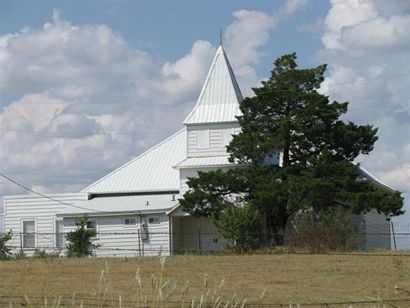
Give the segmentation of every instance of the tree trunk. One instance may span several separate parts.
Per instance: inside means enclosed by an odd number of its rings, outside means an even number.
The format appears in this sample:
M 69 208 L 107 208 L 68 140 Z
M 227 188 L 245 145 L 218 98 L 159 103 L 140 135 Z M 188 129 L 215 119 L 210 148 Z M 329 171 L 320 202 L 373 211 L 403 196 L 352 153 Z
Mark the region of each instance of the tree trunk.
M 290 112 L 289 103 L 286 108 L 285 114 L 286 118 L 286 123 L 284 127 L 285 128 L 284 135 L 283 158 L 283 167 L 285 167 L 289 166 L 290 162 L 290 142 L 291 136 L 290 132 L 291 128 L 290 117 Z
M 289 215 L 279 218 L 275 218 L 272 214 L 268 214 L 270 215 L 267 215 L 267 226 L 268 232 L 266 236 L 266 239 L 268 243 L 270 243 L 274 246 L 282 246 L 284 243 L 285 231 L 287 222 Z

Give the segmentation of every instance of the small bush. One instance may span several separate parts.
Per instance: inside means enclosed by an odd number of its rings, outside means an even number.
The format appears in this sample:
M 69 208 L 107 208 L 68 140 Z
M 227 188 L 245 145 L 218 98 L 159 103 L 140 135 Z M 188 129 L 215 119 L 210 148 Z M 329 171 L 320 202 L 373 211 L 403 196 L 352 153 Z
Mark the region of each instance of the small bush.
M 291 252 L 288 247 L 277 245 L 279 246 L 267 246 L 260 249 L 254 251 L 255 254 L 260 254 L 258 253 L 265 254 L 288 254 Z
M 218 218 L 213 220 L 213 221 L 220 231 L 223 237 L 228 240 L 228 250 L 244 252 L 250 251 L 261 247 L 263 243 L 262 237 L 263 229 L 263 220 L 262 215 L 258 209 L 250 204 L 247 204 L 242 207 L 236 206 L 227 207 L 220 213 Z
M 33 258 L 42 259 L 44 259 L 48 257 L 47 253 L 44 249 L 40 249 L 39 248 L 35 249 L 35 250 L 33 254 Z
M 7 246 L 7 242 L 12 239 L 12 231 L 10 230 L 9 232 L 4 234 L 0 236 L 0 260 L 7 260 L 12 256 L 10 247 Z
M 87 229 L 87 222 L 89 218 L 85 217 L 76 223 L 77 228 L 73 231 L 68 233 L 66 237 L 68 244 L 66 245 L 67 251 L 67 257 L 81 257 L 94 256 L 94 250 L 102 245 L 93 244 L 92 238 L 96 236 L 96 231 Z
M 23 250 L 19 250 L 18 252 L 13 254 L 13 258 L 16 260 L 17 260 L 25 259 L 27 257 Z
M 59 257 L 58 253 L 48 252 L 44 249 L 42 249 L 36 248 L 33 254 L 33 258 L 40 259 L 52 258 L 56 258 Z

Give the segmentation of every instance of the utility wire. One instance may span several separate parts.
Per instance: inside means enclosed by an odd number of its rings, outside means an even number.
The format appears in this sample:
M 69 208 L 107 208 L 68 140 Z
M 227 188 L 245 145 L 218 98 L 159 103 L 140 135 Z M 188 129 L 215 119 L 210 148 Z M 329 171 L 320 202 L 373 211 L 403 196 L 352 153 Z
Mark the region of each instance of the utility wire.
M 70 203 L 64 202 L 54 198 L 50 197 L 46 195 L 33 190 L 24 185 L 9 177 L 4 174 L 0 173 L 0 176 L 11 182 L 20 187 L 26 190 L 38 195 L 42 197 L 53 201 L 64 205 L 76 208 L 94 212 L 103 213 L 108 213 L 103 211 L 91 209 L 92 208 L 87 208 L 75 205 Z

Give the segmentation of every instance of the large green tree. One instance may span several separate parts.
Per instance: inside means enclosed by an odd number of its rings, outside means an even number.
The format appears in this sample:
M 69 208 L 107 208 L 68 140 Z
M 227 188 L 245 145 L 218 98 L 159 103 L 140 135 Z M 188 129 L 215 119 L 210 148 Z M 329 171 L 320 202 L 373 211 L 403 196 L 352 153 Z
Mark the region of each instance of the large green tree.
M 189 190 L 181 201 L 184 210 L 195 216 L 204 216 L 210 218 L 219 226 L 227 225 L 220 222 L 233 210 L 226 210 L 234 206 L 239 207 L 250 206 L 262 214 L 263 221 L 266 225 L 264 230 L 275 244 L 282 244 L 283 232 L 290 215 L 305 209 L 320 211 L 328 208 L 343 207 L 356 214 L 363 213 L 373 209 L 390 216 L 402 214 L 403 199 L 400 192 L 388 190 L 373 183 L 359 178 L 359 166 L 352 162 L 361 154 L 367 154 L 372 151 L 377 138 L 377 129 L 370 125 L 357 125 L 351 122 L 342 121 L 340 117 L 347 112 L 348 103 L 331 102 L 327 96 L 317 92 L 324 79 L 326 64 L 314 68 L 302 69 L 297 67 L 296 54 L 292 53 L 276 59 L 270 78 L 262 83 L 261 87 L 253 88 L 255 95 L 244 99 L 240 105 L 242 116 L 238 117 L 242 132 L 234 136 L 227 148 L 231 162 L 239 165 L 226 172 L 220 171 L 200 172 L 198 178 L 191 178 L 188 182 Z M 276 162 L 280 153 L 281 163 Z

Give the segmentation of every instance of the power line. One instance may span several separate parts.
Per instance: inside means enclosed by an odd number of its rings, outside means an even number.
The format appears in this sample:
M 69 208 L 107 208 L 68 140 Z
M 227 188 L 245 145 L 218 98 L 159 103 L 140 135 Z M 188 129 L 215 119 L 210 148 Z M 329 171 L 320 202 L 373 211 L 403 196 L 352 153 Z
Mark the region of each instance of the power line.
M 48 196 L 33 190 L 24 185 L 9 177 L 4 174 L 0 173 L 0 176 L 4 178 L 18 186 L 24 189 L 40 196 L 61 204 L 72 207 L 85 210 L 94 212 L 105 213 L 104 211 L 96 210 L 79 206 L 69 203 L 64 202 L 54 198 Z

